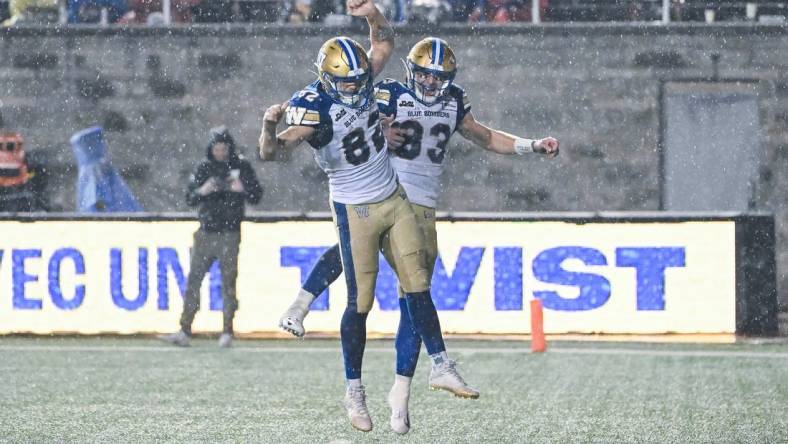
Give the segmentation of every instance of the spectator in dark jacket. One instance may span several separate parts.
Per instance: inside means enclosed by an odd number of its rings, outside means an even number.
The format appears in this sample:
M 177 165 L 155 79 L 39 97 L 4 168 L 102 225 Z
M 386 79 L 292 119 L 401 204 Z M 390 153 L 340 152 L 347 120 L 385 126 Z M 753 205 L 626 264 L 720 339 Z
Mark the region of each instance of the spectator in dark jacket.
M 233 318 L 238 305 L 236 295 L 236 283 L 241 222 L 244 216 L 245 200 L 252 204 L 259 202 L 263 191 L 250 163 L 237 154 L 233 138 L 225 127 L 213 128 L 206 154 L 207 160 L 199 165 L 188 187 L 187 201 L 190 206 L 199 206 L 200 228 L 195 232 L 189 273 L 181 321 L 181 330 L 172 334 L 160 336 L 162 340 L 181 346 L 188 346 L 191 333 L 191 326 L 200 303 L 199 291 L 203 278 L 215 260 L 219 261 L 222 277 L 223 311 L 223 332 L 218 343 L 221 347 L 230 347 L 233 336 Z

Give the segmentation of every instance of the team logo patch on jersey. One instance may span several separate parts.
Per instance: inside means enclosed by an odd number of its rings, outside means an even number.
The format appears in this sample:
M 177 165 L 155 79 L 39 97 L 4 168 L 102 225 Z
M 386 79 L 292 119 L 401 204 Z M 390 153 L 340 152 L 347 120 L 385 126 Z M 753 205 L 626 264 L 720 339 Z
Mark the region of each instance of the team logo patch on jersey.
M 398 104 L 399 107 L 414 107 L 415 105 L 413 101 L 405 100 L 401 100 Z
M 368 218 L 369 216 L 369 207 L 365 205 L 360 205 L 362 206 L 354 206 L 353 208 L 359 218 Z
M 289 125 L 317 125 L 320 120 L 318 111 L 309 110 L 303 107 L 297 107 L 291 106 L 287 108 L 286 117 L 286 123 Z

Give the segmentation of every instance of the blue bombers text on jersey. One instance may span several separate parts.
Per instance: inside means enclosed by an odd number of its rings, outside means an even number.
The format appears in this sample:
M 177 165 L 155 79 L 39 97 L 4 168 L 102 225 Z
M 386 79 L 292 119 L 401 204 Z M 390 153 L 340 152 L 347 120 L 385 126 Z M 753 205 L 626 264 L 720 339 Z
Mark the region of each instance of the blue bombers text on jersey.
M 391 162 L 412 203 L 432 208 L 436 208 L 436 202 L 439 192 L 439 177 L 443 170 L 443 162 L 449 139 L 471 108 L 467 95 L 461 87 L 451 84 L 445 97 L 430 106 L 416 99 L 414 93 L 403 84 L 395 80 L 388 79 L 375 85 L 375 98 L 380 112 L 388 116 L 394 115 L 395 119 L 392 126 L 405 130 L 405 143 L 391 153 Z
M 379 121 L 380 113 L 373 103 L 366 107 L 358 109 L 340 104 L 325 93 L 320 82 L 316 81 L 292 96 L 286 109 L 285 120 L 288 125 L 297 125 L 314 127 L 316 131 L 307 141 L 314 149 L 314 156 L 317 163 L 328 175 L 331 200 L 345 204 L 361 204 L 379 202 L 394 193 L 397 187 L 396 175 L 389 160 L 386 142 Z

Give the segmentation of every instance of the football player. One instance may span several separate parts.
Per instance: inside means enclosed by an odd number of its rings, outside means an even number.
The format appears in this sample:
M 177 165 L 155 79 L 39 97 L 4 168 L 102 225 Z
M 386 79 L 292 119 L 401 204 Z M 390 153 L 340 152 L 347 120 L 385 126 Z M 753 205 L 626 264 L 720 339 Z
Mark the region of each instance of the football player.
M 274 105 L 266 110 L 260 142 L 260 158 L 271 159 L 277 150 L 294 147 L 306 140 L 314 149 L 315 160 L 328 175 L 333 218 L 339 235 L 339 253 L 345 273 L 348 291 L 348 303 L 342 318 L 340 330 L 347 386 L 344 403 L 353 426 L 363 432 L 373 429 L 360 376 L 366 336 L 366 319 L 374 298 L 374 288 L 378 270 L 378 253 L 382 250 L 397 273 L 412 327 L 424 344 L 433 362 L 433 384 L 459 389 L 467 386 L 457 372 L 454 361 L 448 359 L 437 313 L 431 298 L 426 242 L 406 194 L 399 182 L 390 161 L 378 110 L 373 94 L 373 77 L 381 72 L 393 49 L 393 32 L 371 0 L 348 0 L 350 14 L 365 16 L 370 27 L 371 50 L 368 55 L 360 44 L 347 37 L 330 38 L 320 49 L 317 60 L 318 79 L 290 99 L 286 106 Z M 276 126 L 284 115 L 289 128 L 277 134 Z
M 559 143 L 553 136 L 535 140 L 518 137 L 483 125 L 474 119 L 468 97 L 461 87 L 453 83 L 457 70 L 457 63 L 453 50 L 441 39 L 430 37 L 419 42 L 412 47 L 405 61 L 405 83 L 388 79 L 376 85 L 375 96 L 379 111 L 387 116 L 386 122 L 393 118 L 386 135 L 392 154 L 392 163 L 407 194 L 427 242 L 427 255 L 430 277 L 438 254 L 435 221 L 436 201 L 440 191 L 439 178 L 443 169 L 447 144 L 455 131 L 482 148 L 501 154 L 515 154 L 540 153 L 552 158 L 559 154 Z M 409 430 L 408 405 L 411 378 L 414 373 L 421 343 L 418 335 L 413 328 L 405 300 L 400 299 L 401 316 L 396 338 L 397 364 L 394 386 L 388 396 L 392 410 L 391 425 L 396 432 L 405 433 Z M 343 271 L 338 246 L 333 246 L 320 258 L 308 276 L 295 301 L 280 319 L 280 327 L 300 338 L 304 333 L 303 321 L 311 304 Z M 458 390 L 448 389 L 459 396 L 476 398 L 479 394 L 462 387 Z M 430 381 L 433 388 L 445 388 L 434 384 Z

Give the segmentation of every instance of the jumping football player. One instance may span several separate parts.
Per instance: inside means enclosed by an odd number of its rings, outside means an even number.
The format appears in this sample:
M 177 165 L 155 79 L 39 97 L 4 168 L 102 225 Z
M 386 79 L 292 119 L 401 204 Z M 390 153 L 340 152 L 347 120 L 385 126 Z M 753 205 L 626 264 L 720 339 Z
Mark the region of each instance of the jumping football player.
M 347 385 L 344 403 L 353 426 L 363 432 L 373 429 L 360 376 L 366 337 L 366 319 L 374 298 L 374 288 L 378 270 L 378 254 L 381 249 L 397 272 L 411 322 L 432 359 L 435 384 L 458 390 L 466 385 L 457 372 L 454 362 L 448 359 L 437 313 L 431 298 L 426 242 L 404 189 L 400 186 L 390 161 L 377 107 L 373 95 L 373 77 L 381 72 L 393 49 L 393 31 L 371 0 L 348 0 L 348 8 L 352 15 L 365 16 L 370 27 L 371 50 L 368 55 L 357 42 L 345 37 L 331 38 L 321 47 L 317 59 L 318 79 L 291 98 L 286 108 L 276 104 L 266 110 L 260 142 L 260 158 L 271 160 L 278 149 L 295 147 L 305 140 L 313 147 L 316 160 L 328 176 L 333 217 L 339 236 L 340 253 L 348 288 L 348 303 L 342 318 L 340 329 Z M 276 126 L 284 115 L 289 128 L 276 135 Z
M 430 277 L 438 254 L 435 221 L 436 200 L 440 192 L 439 177 L 443 170 L 446 147 L 452 134 L 456 131 L 478 146 L 499 154 L 524 154 L 533 152 L 555 157 L 559 152 L 559 143 L 553 136 L 537 140 L 526 139 L 490 128 L 476 121 L 470 110 L 471 106 L 463 89 L 453 82 L 458 67 L 453 50 L 441 39 L 429 37 L 412 46 L 405 62 L 405 84 L 388 79 L 376 85 L 375 96 L 379 111 L 393 120 L 385 135 L 392 153 L 392 163 L 407 194 L 427 242 L 427 255 Z M 400 299 L 401 316 L 396 338 L 397 364 L 394 384 L 389 395 L 389 402 L 392 409 L 391 426 L 397 433 L 406 433 L 409 429 L 408 404 L 411 379 L 415 370 L 421 342 L 412 325 L 405 299 Z M 280 327 L 298 337 L 304 336 L 303 321 L 311 304 L 342 272 L 342 263 L 338 245 L 326 251 L 309 274 L 295 301 L 280 319 Z M 454 392 L 457 396 L 476 397 L 478 393 L 462 389 Z

